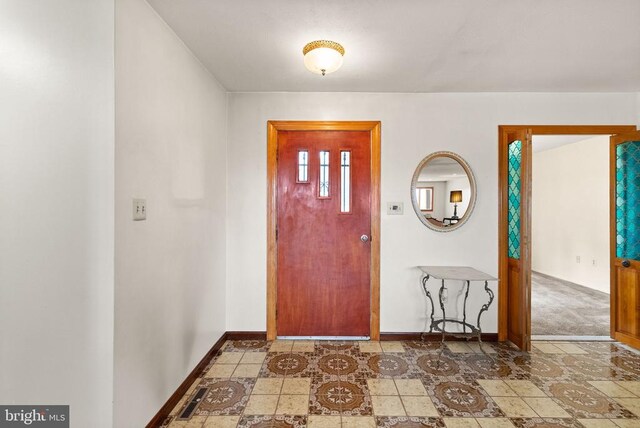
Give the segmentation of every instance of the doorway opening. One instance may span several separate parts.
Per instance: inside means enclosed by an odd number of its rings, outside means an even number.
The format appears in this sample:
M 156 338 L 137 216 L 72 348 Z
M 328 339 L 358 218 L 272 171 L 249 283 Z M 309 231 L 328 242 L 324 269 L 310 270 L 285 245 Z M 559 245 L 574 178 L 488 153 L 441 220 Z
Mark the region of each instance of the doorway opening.
M 609 191 L 609 134 L 597 135 L 532 135 L 531 254 L 531 331 L 533 340 L 610 340 Z
M 609 243 L 605 248 L 608 252 L 610 264 L 610 336 L 614 339 L 640 348 L 640 317 L 637 308 L 640 304 L 640 211 L 640 181 L 640 132 L 632 125 L 581 125 L 577 126 L 555 125 L 500 125 L 499 130 L 499 243 L 498 335 L 499 341 L 510 341 L 524 351 L 531 351 L 532 263 L 532 137 L 538 135 L 610 135 L 608 162 L 609 209 L 608 213 Z

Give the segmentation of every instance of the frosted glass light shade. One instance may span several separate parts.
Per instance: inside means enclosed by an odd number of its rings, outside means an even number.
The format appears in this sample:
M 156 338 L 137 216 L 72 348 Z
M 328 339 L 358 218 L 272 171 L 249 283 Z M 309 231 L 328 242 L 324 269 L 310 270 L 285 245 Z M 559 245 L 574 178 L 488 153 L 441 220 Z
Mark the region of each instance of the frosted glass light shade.
M 324 75 L 335 71 L 340 68 L 343 62 L 344 48 L 339 44 L 335 42 L 323 40 L 319 40 L 310 43 L 305 46 L 303 50 L 305 67 L 311 72 Z

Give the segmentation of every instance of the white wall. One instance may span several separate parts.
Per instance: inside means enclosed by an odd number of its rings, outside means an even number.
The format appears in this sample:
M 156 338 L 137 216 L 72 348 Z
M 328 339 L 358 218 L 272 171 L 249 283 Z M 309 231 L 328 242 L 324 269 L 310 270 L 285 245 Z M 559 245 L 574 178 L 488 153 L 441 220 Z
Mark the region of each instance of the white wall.
M 112 427 L 113 307 L 113 219 L 114 141 L 113 0 L 59 0 L 54 2 L 18 0 L 0 2 L 0 338 L 0 404 L 69 404 L 73 427 Z
M 599 136 L 586 140 L 533 154 L 532 185 L 532 270 L 605 292 L 610 293 L 609 262 L 609 136 Z M 581 263 L 575 262 L 578 255 Z
M 216 341 L 225 332 L 226 116 L 226 92 L 192 55 L 144 0 L 117 0 L 116 5 L 116 195 L 115 382 L 114 427 L 139 427 L 147 423 Z M 132 222 L 132 197 L 147 198 L 147 221 Z
M 418 265 L 468 265 L 497 275 L 497 224 L 498 220 L 497 163 L 498 124 L 635 124 L 637 116 L 637 94 L 530 94 L 526 93 L 498 94 L 380 94 L 358 93 L 234 93 L 229 95 L 228 180 L 233 191 L 228 194 L 228 217 L 227 284 L 227 330 L 266 330 L 266 120 L 382 120 L 382 206 L 391 201 L 402 201 L 410 207 L 410 182 L 417 164 L 429 153 L 441 150 L 455 151 L 468 161 L 477 181 L 478 198 L 475 210 L 465 226 L 453 232 L 441 233 L 428 230 L 409 208 L 403 216 L 388 216 L 382 212 L 381 261 L 381 328 L 382 332 L 419 331 L 423 326 L 425 305 L 420 295 Z M 496 332 L 496 301 L 483 326 L 487 332 Z M 484 302 L 484 292 L 470 299 L 476 306 Z

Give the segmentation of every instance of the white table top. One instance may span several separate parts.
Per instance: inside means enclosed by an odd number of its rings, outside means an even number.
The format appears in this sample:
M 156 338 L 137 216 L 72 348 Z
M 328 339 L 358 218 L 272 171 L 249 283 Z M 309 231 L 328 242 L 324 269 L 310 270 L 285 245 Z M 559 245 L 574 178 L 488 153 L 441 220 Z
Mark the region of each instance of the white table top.
M 455 266 L 417 266 L 421 271 L 429 276 L 437 279 L 469 281 L 497 281 L 497 278 L 491 276 L 485 273 L 471 267 Z

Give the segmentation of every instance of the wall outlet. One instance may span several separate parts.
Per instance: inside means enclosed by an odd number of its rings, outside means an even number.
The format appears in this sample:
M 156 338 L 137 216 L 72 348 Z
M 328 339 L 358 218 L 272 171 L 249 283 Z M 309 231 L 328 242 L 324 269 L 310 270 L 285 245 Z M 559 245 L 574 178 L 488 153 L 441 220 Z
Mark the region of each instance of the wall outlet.
M 597 259 L 593 259 L 592 261 L 592 265 L 595 266 L 597 265 L 596 260 Z
M 146 220 L 146 215 L 147 211 L 146 206 L 146 199 L 133 198 L 133 220 L 136 221 Z
M 576 256 L 576 263 L 580 263 L 580 256 Z
M 387 205 L 387 214 L 390 215 L 402 215 L 403 213 L 403 203 L 401 202 L 388 202 Z

